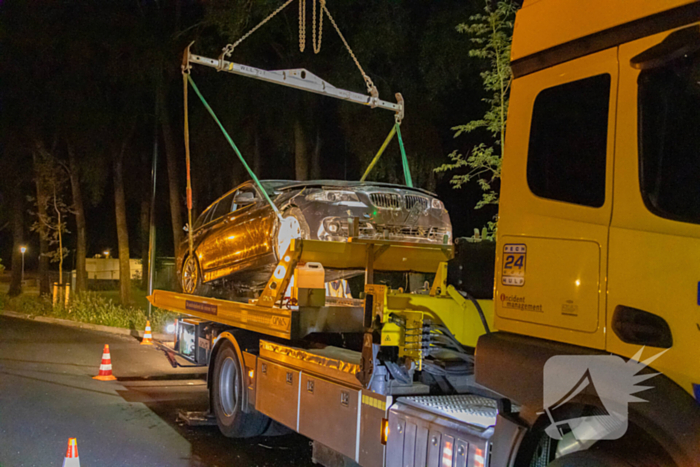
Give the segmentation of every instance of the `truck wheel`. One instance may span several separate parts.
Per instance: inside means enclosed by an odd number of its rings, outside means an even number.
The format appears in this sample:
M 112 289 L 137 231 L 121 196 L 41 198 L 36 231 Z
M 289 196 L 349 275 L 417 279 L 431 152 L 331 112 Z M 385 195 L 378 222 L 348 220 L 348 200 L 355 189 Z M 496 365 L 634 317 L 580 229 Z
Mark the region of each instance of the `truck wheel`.
M 201 271 L 196 257 L 193 255 L 186 258 L 183 263 L 181 274 L 181 281 L 182 291 L 187 294 L 196 294 L 201 287 L 202 281 Z
M 243 412 L 242 404 L 244 387 L 241 366 L 234 349 L 230 343 L 226 342 L 216 355 L 211 392 L 211 404 L 220 430 L 226 437 L 235 438 L 244 438 L 258 436 L 264 433 L 271 421 L 268 417 L 256 411 L 249 413 Z
M 548 464 L 547 467 L 641 467 L 650 465 L 652 464 L 638 463 L 634 460 L 619 456 L 613 453 L 592 450 L 578 452 L 561 457 Z

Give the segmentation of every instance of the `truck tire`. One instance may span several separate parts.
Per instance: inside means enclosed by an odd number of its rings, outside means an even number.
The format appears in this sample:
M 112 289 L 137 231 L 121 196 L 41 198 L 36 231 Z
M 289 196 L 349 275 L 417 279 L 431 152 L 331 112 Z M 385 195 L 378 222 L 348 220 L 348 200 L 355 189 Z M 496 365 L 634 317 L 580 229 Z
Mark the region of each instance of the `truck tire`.
M 257 411 L 247 413 L 243 411 L 242 404 L 243 400 L 242 395 L 245 388 L 243 382 L 243 376 L 240 363 L 232 344 L 225 342 L 217 354 L 214 363 L 213 379 L 211 387 L 211 404 L 220 430 L 226 437 L 235 438 L 247 438 L 262 435 L 268 428 L 271 422 L 269 418 Z
M 642 467 L 661 466 L 666 464 L 646 463 L 648 462 L 640 461 L 625 456 L 609 452 L 592 450 L 590 451 L 583 451 L 570 454 L 559 458 L 548 464 L 547 467 Z

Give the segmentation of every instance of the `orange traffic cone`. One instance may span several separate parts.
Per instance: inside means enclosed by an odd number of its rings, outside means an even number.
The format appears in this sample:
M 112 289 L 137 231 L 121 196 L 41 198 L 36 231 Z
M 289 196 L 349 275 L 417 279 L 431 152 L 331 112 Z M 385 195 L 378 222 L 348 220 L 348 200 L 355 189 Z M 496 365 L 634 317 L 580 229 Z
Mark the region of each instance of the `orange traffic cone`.
M 112 371 L 111 358 L 108 344 L 105 344 L 102 357 L 102 361 L 99 370 L 99 374 L 92 379 L 103 381 L 113 381 L 117 378 L 113 376 Z
M 140 344 L 141 345 L 153 345 L 150 321 L 147 321 L 145 332 L 142 340 Z
M 63 467 L 80 467 L 79 457 L 78 453 L 77 444 L 76 438 L 69 438 L 67 450 L 65 458 L 64 457 Z

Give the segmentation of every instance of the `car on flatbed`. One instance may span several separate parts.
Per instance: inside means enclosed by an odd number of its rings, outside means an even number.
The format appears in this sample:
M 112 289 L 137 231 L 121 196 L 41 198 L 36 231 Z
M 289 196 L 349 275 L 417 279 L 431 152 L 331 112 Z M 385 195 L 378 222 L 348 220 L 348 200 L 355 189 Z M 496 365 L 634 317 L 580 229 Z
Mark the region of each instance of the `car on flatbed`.
M 187 239 L 180 245 L 177 264 L 183 292 L 191 294 L 207 293 L 213 287 L 239 292 L 259 290 L 269 278 L 280 257 L 286 252 L 292 239 L 296 238 L 346 242 L 350 237 L 398 242 L 445 245 L 452 243 L 452 229 L 449 216 L 443 204 L 434 194 L 422 189 L 377 182 L 356 182 L 332 180 L 299 181 L 265 180 L 260 183 L 281 213 L 281 220 L 267 202 L 257 185 L 252 181 L 245 182 L 216 200 L 199 216 L 193 226 L 193 255 L 189 256 L 189 247 Z

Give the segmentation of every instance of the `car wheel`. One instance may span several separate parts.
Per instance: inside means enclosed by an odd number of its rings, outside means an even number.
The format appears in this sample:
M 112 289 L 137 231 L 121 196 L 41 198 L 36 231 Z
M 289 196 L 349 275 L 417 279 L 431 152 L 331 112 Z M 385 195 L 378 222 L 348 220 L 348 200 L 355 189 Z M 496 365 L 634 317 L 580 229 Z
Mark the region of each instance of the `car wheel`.
M 202 281 L 201 273 L 198 262 L 195 256 L 191 255 L 186 258 L 183 264 L 181 274 L 181 284 L 183 292 L 187 294 L 194 294 L 198 292 L 201 287 Z
M 297 207 L 291 207 L 286 209 L 282 213 L 282 219 L 277 229 L 274 245 L 276 254 L 278 259 L 287 251 L 292 240 L 298 238 L 305 239 L 309 239 L 309 227 L 301 210 Z
M 211 404 L 220 430 L 226 437 L 235 438 L 244 438 L 262 435 L 269 427 L 271 420 L 266 416 L 256 411 L 245 413 L 242 406 L 244 386 L 240 363 L 233 347 L 230 343 L 226 342 L 216 356 L 211 389 Z

